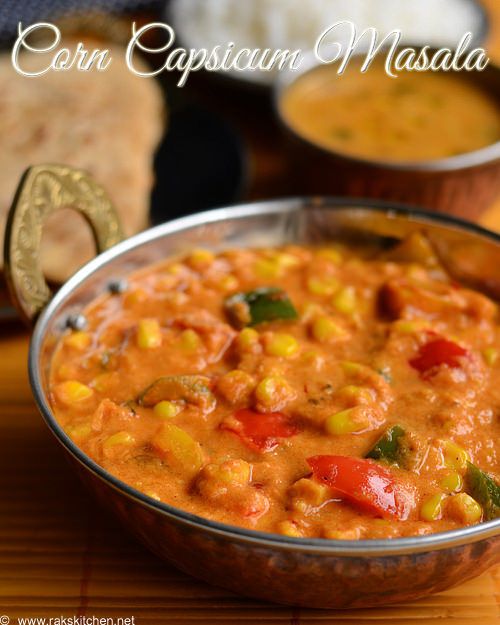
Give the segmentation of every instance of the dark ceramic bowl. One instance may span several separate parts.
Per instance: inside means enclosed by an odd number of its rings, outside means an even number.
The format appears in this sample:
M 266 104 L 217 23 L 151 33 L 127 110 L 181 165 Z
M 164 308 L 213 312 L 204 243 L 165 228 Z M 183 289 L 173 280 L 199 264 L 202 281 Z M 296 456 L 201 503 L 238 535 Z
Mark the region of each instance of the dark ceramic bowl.
M 356 541 L 292 538 L 244 529 L 214 522 L 154 500 L 112 476 L 82 452 L 60 427 L 52 412 L 48 384 L 52 356 L 59 337 L 70 322 L 74 326 L 82 322 L 81 311 L 95 297 L 127 276 L 128 272 L 199 245 L 213 248 L 281 245 L 286 242 L 317 243 L 338 240 L 364 241 L 384 247 L 416 230 L 425 232 L 454 277 L 486 291 L 500 300 L 500 236 L 464 222 L 389 203 L 328 198 L 295 199 L 240 205 L 181 218 L 141 233 L 103 252 L 71 278 L 52 299 L 43 288 L 35 261 L 40 233 L 37 223 L 53 202 L 63 205 L 71 200 L 93 223 L 101 248 L 117 239 L 117 228 L 99 190 L 86 202 L 74 190 L 77 179 L 65 167 L 48 173 L 39 167 L 28 175 L 8 222 L 6 251 L 11 291 L 28 319 L 42 309 L 32 335 L 29 360 L 30 381 L 37 404 L 46 422 L 80 476 L 101 503 L 112 510 L 127 527 L 153 551 L 191 575 L 250 597 L 299 606 L 342 608 L 376 606 L 413 599 L 449 588 L 481 573 L 500 561 L 500 519 L 448 532 L 418 537 Z M 97 215 L 93 209 L 98 203 L 101 209 Z
M 274 96 L 275 109 L 290 144 L 291 178 L 296 185 L 296 191 L 301 194 L 331 194 L 382 199 L 419 205 L 464 218 L 477 219 L 500 195 L 500 141 L 478 150 L 446 158 L 420 161 L 385 161 L 382 154 L 377 160 L 355 156 L 319 146 L 295 131 L 283 114 L 281 107 L 282 98 L 288 87 L 306 73 L 318 67 L 318 61 L 311 55 L 298 71 L 283 74 L 275 85 Z M 490 63 L 484 71 L 461 72 L 460 76 L 490 94 L 500 107 L 500 68 Z

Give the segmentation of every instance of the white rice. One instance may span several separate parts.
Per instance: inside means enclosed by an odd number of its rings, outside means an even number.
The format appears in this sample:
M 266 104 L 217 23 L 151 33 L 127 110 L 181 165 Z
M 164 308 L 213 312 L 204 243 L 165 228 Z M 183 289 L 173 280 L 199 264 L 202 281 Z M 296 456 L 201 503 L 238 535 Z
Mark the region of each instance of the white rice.
M 183 46 L 210 49 L 216 46 L 234 42 L 237 49 L 243 48 L 300 49 L 305 51 L 312 49 L 318 36 L 329 26 L 339 20 L 353 21 L 359 33 L 367 27 L 376 27 L 381 38 L 394 29 L 402 30 L 402 42 L 441 47 L 454 47 L 468 30 L 477 36 L 481 27 L 481 13 L 470 0 L 172 0 L 169 15 L 173 27 Z M 272 75 L 265 72 L 247 72 L 244 78 L 260 82 L 272 81 Z

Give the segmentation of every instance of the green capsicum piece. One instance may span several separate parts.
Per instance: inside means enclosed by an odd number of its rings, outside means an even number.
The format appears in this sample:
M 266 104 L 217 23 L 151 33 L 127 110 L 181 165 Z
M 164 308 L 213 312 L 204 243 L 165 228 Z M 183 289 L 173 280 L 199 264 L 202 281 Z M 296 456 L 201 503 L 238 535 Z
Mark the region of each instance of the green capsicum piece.
M 243 292 L 237 293 L 227 298 L 225 302 L 225 309 L 233 324 L 238 328 L 256 325 L 268 321 L 291 319 L 295 319 L 299 316 L 294 306 L 285 291 L 277 287 L 263 287 L 247 292 Z
M 469 493 L 483 508 L 485 521 L 500 517 L 500 487 L 493 479 L 493 478 L 473 464 L 468 461 L 465 479 L 466 483 L 466 488 Z
M 388 462 L 390 464 L 405 464 L 405 446 L 402 439 L 405 435 L 405 431 L 400 425 L 393 425 L 382 435 L 365 457 Z

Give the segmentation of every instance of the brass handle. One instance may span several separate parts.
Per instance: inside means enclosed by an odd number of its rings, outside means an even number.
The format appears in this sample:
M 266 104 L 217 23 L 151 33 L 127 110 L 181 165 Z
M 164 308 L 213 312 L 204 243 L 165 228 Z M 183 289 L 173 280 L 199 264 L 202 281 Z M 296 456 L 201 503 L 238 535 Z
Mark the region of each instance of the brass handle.
M 51 292 L 43 275 L 39 256 L 44 222 L 51 214 L 62 208 L 73 208 L 83 215 L 91 226 L 98 254 L 109 248 L 123 239 L 120 222 L 111 201 L 103 189 L 88 176 L 84 171 L 61 165 L 41 165 L 29 168 L 22 177 L 18 187 L 7 219 L 4 246 L 4 267 L 7 285 L 13 302 L 26 322 L 30 325 L 51 299 Z

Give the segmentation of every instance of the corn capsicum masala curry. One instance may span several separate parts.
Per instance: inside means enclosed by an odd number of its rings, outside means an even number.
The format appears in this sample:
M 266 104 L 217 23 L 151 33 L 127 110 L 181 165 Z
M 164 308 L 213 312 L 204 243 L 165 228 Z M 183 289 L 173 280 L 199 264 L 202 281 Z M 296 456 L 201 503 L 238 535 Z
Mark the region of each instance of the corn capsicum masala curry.
M 460 76 L 437 72 L 401 72 L 395 80 L 387 75 L 383 61 L 375 61 L 366 73 L 361 72 L 362 62 L 353 58 L 353 64 L 341 77 L 336 74 L 337 69 L 330 64 L 317 67 L 301 76 L 285 90 L 279 105 L 286 121 L 300 136 L 324 148 L 361 158 L 405 162 L 432 160 L 451 157 L 481 149 L 500 140 L 500 108 L 492 96 L 474 83 Z
M 115 286 L 85 309 L 86 329 L 66 331 L 53 359 L 50 382 L 53 411 L 65 431 L 84 452 L 113 475 L 152 498 L 203 517 L 238 526 L 297 537 L 336 539 L 387 538 L 427 534 L 473 524 L 500 516 L 499 460 L 500 408 L 500 332 L 498 308 L 492 300 L 449 279 L 424 236 L 417 232 L 391 251 L 377 254 L 338 244 L 315 247 L 291 245 L 276 248 L 227 250 L 217 254 L 201 249 L 132 274 L 120 289 Z

